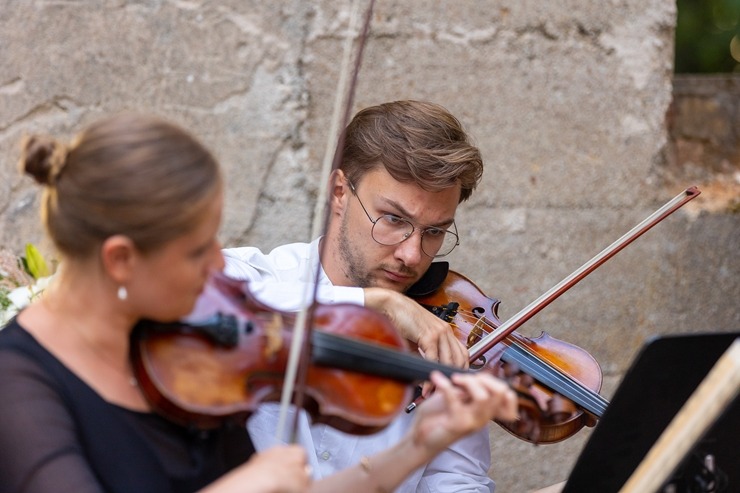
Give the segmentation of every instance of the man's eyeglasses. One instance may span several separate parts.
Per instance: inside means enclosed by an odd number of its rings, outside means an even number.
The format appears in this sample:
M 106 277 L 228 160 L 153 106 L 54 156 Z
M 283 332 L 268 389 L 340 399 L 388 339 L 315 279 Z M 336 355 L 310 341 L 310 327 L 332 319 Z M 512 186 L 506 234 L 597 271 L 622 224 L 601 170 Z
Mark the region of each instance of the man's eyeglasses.
M 366 215 L 373 225 L 371 232 L 371 236 L 377 243 L 387 246 L 397 245 L 412 236 L 415 230 L 415 226 L 410 220 L 391 214 L 384 214 L 375 219 L 371 217 L 358 195 L 353 184 L 348 182 L 352 193 L 357 199 Z M 425 227 L 420 230 L 422 251 L 429 257 L 443 257 L 452 252 L 459 243 L 459 239 L 454 221 L 451 225 L 455 232 L 446 229 L 434 227 Z

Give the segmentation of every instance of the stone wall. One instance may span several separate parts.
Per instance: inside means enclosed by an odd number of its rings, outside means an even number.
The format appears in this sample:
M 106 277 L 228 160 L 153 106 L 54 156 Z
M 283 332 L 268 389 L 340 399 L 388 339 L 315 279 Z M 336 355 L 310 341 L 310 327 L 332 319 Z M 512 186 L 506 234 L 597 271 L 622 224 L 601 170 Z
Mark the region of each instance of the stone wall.
M 458 220 L 463 245 L 449 258 L 454 268 L 472 278 L 486 294 L 502 300 L 501 318 L 508 318 L 565 277 L 687 186 L 710 184 L 726 167 L 698 173 L 672 171 L 666 116 L 672 97 L 673 33 L 677 8 L 672 0 L 522 2 L 518 0 L 377 1 L 354 109 L 394 99 L 428 99 L 444 105 L 461 119 L 480 147 L 488 167 L 480 188 L 460 210 Z M 174 119 L 201 137 L 220 159 L 230 180 L 222 236 L 225 245 L 253 244 L 267 249 L 286 241 L 307 241 L 324 157 L 349 9 L 347 2 L 287 0 L 172 1 L 30 2 L 0 0 L 0 245 L 20 252 L 25 241 L 47 246 L 37 219 L 38 189 L 15 171 L 20 136 L 33 131 L 68 137 L 99 116 L 122 109 L 148 111 Z M 730 208 L 713 208 L 711 188 L 547 307 L 519 331 L 535 337 L 542 331 L 584 348 L 600 362 L 604 373 L 603 395 L 610 396 L 640 345 L 653 334 L 740 329 L 739 217 Z M 492 426 L 494 464 L 491 472 L 503 493 L 524 491 L 564 479 L 589 433 L 586 429 L 563 443 L 534 447 Z M 738 170 L 737 157 L 731 158 L 728 174 Z
M 703 183 L 707 198 L 703 203 L 703 209 L 708 211 L 736 213 L 740 212 L 740 77 L 731 75 L 676 75 L 674 79 L 673 100 L 668 112 L 667 125 L 669 137 L 665 155 L 666 163 L 661 175 L 669 182 L 691 179 Z

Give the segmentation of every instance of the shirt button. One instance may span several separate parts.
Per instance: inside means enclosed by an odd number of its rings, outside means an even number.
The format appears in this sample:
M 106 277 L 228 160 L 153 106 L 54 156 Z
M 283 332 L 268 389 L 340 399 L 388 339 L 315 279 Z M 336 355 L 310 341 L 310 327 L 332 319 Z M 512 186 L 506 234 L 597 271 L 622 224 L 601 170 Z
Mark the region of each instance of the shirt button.
M 324 451 L 321 455 L 321 458 L 324 460 L 330 460 L 328 459 L 332 456 L 331 455 L 328 451 Z

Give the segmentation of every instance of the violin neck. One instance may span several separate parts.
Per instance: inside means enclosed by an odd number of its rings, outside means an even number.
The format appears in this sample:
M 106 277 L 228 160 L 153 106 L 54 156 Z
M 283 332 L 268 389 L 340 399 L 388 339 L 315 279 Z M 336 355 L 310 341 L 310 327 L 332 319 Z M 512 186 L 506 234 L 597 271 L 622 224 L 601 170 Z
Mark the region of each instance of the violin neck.
M 359 372 L 406 383 L 428 380 L 430 373 L 435 370 L 439 371 L 449 377 L 452 373 L 460 372 L 464 370 L 425 360 L 419 357 L 380 345 L 316 330 L 311 332 L 312 354 L 312 362 L 318 366 L 324 366 Z

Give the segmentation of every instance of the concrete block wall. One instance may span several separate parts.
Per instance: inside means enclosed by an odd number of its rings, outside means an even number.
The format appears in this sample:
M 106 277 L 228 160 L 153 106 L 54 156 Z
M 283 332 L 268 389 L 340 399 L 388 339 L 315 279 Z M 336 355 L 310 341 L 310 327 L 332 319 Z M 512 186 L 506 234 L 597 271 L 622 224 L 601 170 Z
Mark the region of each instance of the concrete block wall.
M 390 100 L 412 98 L 439 102 L 460 118 L 481 148 L 487 167 L 481 187 L 460 210 L 458 222 L 463 245 L 449 258 L 454 268 L 473 279 L 485 294 L 502 300 L 501 319 L 507 319 L 565 277 L 687 186 L 712 182 L 712 173 L 669 168 L 666 115 L 672 99 L 672 60 L 676 7 L 673 0 L 560 0 L 555 2 L 380 0 L 376 4 L 354 109 Z M 286 0 L 267 2 L 232 0 L 217 2 L 172 0 L 73 2 L 0 0 L 0 245 L 20 252 L 27 241 L 49 249 L 37 220 L 38 190 L 16 172 L 17 148 L 22 134 L 41 131 L 68 137 L 99 116 L 123 109 L 149 111 L 176 120 L 202 138 L 221 160 L 229 180 L 221 238 L 227 246 L 250 244 L 267 249 L 284 242 L 308 240 L 337 83 L 343 42 L 351 9 L 349 2 Z M 603 395 L 610 396 L 639 347 L 653 334 L 740 330 L 740 258 L 740 219 L 730 208 L 709 208 L 705 192 L 551 304 L 519 331 L 535 338 L 541 331 L 584 348 L 600 362 L 604 375 Z M 491 425 L 494 461 L 491 473 L 503 493 L 525 491 L 564 479 L 590 432 L 585 430 L 561 444 L 534 447 Z

